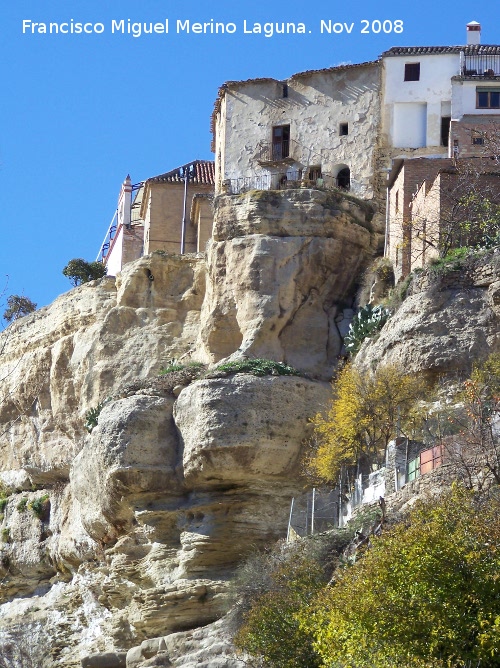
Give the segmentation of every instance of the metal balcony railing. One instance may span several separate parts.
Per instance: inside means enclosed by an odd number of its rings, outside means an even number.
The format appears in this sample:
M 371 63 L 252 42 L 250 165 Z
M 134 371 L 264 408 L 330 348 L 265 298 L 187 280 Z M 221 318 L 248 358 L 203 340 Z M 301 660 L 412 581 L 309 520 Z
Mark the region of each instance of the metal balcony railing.
M 462 68 L 462 76 L 469 76 L 485 78 L 500 76 L 500 55 L 465 55 Z
M 256 160 L 261 164 L 273 164 L 286 162 L 291 163 L 298 159 L 299 152 L 297 143 L 293 140 L 284 140 L 277 142 L 261 143 L 258 147 L 256 155 Z

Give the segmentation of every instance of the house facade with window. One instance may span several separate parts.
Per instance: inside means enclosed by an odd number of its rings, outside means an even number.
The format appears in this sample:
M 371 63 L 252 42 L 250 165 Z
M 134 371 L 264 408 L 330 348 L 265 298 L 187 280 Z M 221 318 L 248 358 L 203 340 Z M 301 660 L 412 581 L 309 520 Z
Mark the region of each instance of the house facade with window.
M 464 206 L 457 207 L 460 193 L 473 189 L 474 195 L 486 197 L 494 203 L 499 202 L 500 108 L 500 45 L 481 45 L 481 26 L 475 22 L 467 24 L 467 44 L 462 46 L 436 47 L 396 47 L 382 54 L 382 131 L 381 144 L 386 146 L 388 155 L 392 157 L 388 170 L 385 253 L 393 263 L 396 280 L 405 276 L 416 267 L 420 267 L 437 255 L 444 226 L 450 225 Z
M 373 175 L 380 120 L 380 74 L 377 62 L 357 64 L 299 73 L 282 82 L 271 78 L 227 82 L 220 88 L 212 118 L 213 148 L 216 157 L 215 168 L 216 193 L 228 192 L 233 193 L 252 188 L 263 189 L 315 185 L 336 186 L 364 198 L 372 198 L 374 191 Z
M 116 275 L 125 264 L 157 250 L 178 254 L 204 252 L 206 244 L 212 233 L 213 219 L 212 203 L 214 188 L 214 162 L 197 160 L 133 185 L 129 176 L 125 179 L 120 192 L 116 214 L 111 223 L 97 259 L 106 265 L 108 275 Z
M 486 150 L 484 136 L 488 129 L 500 122 L 500 45 L 481 45 L 481 27 L 476 21 L 467 24 L 467 44 L 462 46 L 426 47 L 395 47 L 382 54 L 382 143 L 391 150 L 393 157 L 417 157 L 434 155 L 438 157 L 463 157 L 484 155 Z

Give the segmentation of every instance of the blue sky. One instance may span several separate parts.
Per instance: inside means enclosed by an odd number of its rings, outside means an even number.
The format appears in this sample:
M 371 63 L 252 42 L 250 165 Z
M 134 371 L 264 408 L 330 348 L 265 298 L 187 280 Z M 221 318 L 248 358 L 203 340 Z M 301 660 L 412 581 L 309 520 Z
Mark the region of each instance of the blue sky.
M 3 2 L 0 8 L 0 61 L 2 88 L 0 111 L 0 174 L 3 205 L 1 209 L 0 286 L 9 276 L 7 294 L 25 294 L 42 307 L 71 286 L 61 272 L 68 260 L 77 257 L 94 260 L 113 214 L 121 182 L 129 172 L 134 183 L 194 159 L 211 159 L 209 121 L 218 88 L 224 81 L 266 76 L 283 79 L 298 71 L 376 59 L 381 52 L 395 45 L 441 45 L 465 43 L 465 24 L 472 19 L 482 23 L 482 43 L 500 43 L 500 3 L 482 0 L 476 2 L 421 0 L 417 2 L 308 2 L 294 0 L 281 4 L 266 1 L 209 3 L 193 0 L 185 4 L 168 0 L 74 1 L 51 0 Z M 103 34 L 44 34 L 23 32 L 23 20 L 42 23 L 70 21 L 105 25 Z M 163 22 L 169 18 L 169 34 L 135 36 L 111 32 L 112 21 Z M 243 33 L 243 20 L 248 24 L 292 22 L 306 24 L 306 34 L 266 36 Z M 235 34 L 176 34 L 176 21 L 210 22 L 236 23 Z M 351 32 L 332 35 L 320 33 L 320 20 L 352 26 Z M 371 32 L 382 21 L 403 20 L 403 33 Z M 370 32 L 362 34 L 363 20 L 369 22 Z

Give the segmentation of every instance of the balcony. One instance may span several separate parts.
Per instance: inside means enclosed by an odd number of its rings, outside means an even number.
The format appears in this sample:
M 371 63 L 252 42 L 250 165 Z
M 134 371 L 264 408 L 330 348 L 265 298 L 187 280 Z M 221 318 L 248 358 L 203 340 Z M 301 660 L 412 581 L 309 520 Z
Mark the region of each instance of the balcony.
M 465 55 L 462 68 L 462 76 L 484 79 L 500 77 L 500 55 Z
M 280 141 L 266 143 L 262 142 L 258 146 L 255 158 L 260 165 L 267 166 L 277 166 L 285 164 L 292 164 L 298 161 L 299 151 L 297 143 L 294 140 L 284 139 Z

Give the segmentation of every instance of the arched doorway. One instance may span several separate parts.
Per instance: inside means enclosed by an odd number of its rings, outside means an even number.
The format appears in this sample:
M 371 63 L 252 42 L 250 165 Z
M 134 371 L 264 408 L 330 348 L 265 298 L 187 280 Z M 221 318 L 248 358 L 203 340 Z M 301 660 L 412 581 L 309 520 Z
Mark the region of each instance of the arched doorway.
M 344 167 L 338 172 L 337 177 L 337 186 L 342 189 L 346 190 L 350 190 L 350 171 L 349 167 Z

